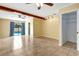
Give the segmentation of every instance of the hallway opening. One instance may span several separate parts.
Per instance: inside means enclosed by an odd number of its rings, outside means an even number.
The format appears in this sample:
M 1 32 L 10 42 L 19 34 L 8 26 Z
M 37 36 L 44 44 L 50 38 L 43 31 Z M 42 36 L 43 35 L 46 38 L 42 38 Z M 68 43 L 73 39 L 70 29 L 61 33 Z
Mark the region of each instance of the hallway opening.
M 19 22 L 10 22 L 10 36 L 16 36 L 25 35 L 25 23 L 23 22 L 17 21 Z M 28 28 L 27 27 L 27 29 L 28 29 Z

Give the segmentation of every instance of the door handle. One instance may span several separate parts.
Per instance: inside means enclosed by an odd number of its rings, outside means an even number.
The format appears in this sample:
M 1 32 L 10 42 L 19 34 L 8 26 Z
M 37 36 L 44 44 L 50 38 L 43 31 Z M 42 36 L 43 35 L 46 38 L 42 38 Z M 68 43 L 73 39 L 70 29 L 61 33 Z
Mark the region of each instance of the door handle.
M 79 34 L 79 32 L 76 33 Z

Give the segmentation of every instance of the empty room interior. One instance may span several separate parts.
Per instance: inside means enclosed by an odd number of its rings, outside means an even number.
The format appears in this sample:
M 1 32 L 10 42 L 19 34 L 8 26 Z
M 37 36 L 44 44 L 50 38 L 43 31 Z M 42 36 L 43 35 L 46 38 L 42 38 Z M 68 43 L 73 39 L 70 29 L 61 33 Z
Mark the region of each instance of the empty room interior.
M 0 3 L 0 56 L 79 56 L 79 3 Z

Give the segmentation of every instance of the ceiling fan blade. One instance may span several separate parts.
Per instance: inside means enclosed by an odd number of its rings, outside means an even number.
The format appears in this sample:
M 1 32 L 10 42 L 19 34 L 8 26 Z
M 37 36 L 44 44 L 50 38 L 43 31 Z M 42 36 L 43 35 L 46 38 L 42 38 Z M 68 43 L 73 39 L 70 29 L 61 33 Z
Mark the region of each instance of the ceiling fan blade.
M 43 3 L 49 6 L 53 6 L 55 4 L 51 3 Z

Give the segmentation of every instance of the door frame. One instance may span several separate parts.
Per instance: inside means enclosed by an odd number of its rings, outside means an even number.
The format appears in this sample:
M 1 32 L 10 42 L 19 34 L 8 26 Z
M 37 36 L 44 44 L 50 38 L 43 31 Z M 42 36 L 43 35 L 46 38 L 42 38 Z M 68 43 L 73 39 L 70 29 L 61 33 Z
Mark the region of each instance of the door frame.
M 28 22 L 28 36 L 30 36 L 30 22 Z
M 62 13 L 60 13 L 59 17 L 60 15 L 60 27 L 59 38 L 59 46 L 63 46 L 64 43 L 62 41 L 62 14 L 64 14 L 76 11 L 78 12 L 79 10 L 79 9 L 74 9 L 76 10 L 72 10 Z M 77 45 L 77 49 L 79 52 L 78 41 L 78 37 L 77 39 L 77 43 L 76 41 Z M 76 14 L 78 15 L 78 13 Z M 78 20 L 78 17 L 77 18 Z
M 79 16 L 78 18 L 79 14 L 79 8 L 77 11 L 77 32 L 78 32 L 78 27 L 79 21 L 78 23 L 79 20 Z M 78 35 L 79 37 L 78 33 L 77 33 L 77 51 L 79 51 L 79 42 Z

